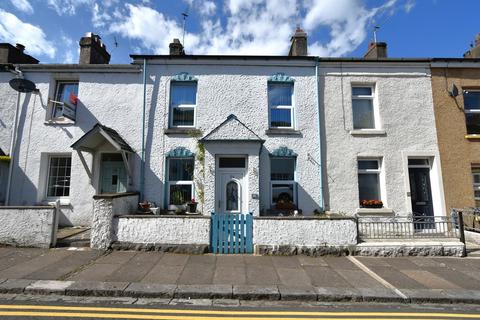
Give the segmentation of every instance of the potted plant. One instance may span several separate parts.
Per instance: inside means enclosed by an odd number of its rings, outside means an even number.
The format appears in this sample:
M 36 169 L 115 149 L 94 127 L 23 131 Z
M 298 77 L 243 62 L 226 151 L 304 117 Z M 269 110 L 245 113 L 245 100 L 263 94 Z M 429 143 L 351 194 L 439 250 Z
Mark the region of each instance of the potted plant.
M 360 202 L 360 206 L 363 208 L 383 208 L 383 202 L 380 200 L 361 200 Z
M 193 198 L 192 198 L 190 202 L 187 203 L 188 208 L 188 212 L 191 213 L 196 213 L 197 209 L 198 202 Z
M 186 201 L 184 199 L 183 193 L 179 190 L 177 189 L 172 192 L 171 199 L 172 204 L 168 207 L 170 208 L 168 209 L 175 210 L 177 213 L 185 210 L 185 205 Z

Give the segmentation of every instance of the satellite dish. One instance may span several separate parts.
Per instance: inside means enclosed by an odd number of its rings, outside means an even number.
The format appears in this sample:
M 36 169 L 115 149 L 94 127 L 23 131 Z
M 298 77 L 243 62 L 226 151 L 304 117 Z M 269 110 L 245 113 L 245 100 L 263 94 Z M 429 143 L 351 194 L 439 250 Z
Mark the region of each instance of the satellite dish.
M 35 84 L 31 81 L 26 79 L 16 78 L 9 81 L 10 86 L 15 90 L 19 92 L 26 93 L 36 90 L 36 88 Z

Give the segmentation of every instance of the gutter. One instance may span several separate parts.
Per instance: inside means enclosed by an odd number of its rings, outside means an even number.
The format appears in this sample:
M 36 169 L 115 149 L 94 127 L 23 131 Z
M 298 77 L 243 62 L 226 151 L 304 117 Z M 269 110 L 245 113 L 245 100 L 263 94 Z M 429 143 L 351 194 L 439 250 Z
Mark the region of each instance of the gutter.
M 143 60 L 143 102 L 142 125 L 142 140 L 141 161 L 141 165 L 140 188 L 140 202 L 143 202 L 144 198 L 145 178 L 145 123 L 146 101 L 146 76 L 147 60 L 145 57 Z
M 317 100 L 316 98 L 317 110 L 318 136 L 319 138 L 318 145 L 319 143 L 319 157 L 320 187 L 320 200 L 319 198 L 320 211 L 324 211 L 325 207 L 324 202 L 323 169 L 323 164 L 322 141 L 322 118 L 323 120 L 322 114 L 322 110 L 320 104 L 320 95 L 319 91 L 320 87 L 319 82 L 319 61 L 318 57 L 315 61 L 315 68 L 316 88 Z

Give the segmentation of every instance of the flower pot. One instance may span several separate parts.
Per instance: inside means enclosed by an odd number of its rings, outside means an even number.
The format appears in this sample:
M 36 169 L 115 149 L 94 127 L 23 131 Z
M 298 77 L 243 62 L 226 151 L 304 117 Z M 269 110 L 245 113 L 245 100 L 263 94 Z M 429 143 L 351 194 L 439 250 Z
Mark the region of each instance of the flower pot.
M 191 213 L 196 213 L 197 209 L 197 203 L 189 203 L 187 204 L 188 208 L 188 212 Z

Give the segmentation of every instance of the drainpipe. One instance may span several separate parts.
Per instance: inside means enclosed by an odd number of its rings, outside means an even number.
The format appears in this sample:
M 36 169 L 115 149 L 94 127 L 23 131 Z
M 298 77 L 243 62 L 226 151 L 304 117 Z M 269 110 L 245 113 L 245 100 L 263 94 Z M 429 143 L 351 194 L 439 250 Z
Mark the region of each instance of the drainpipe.
M 142 201 L 144 200 L 145 172 L 145 123 L 146 101 L 146 69 L 147 65 L 146 58 L 144 58 L 143 65 L 143 102 L 142 125 L 142 141 L 141 162 L 141 166 L 140 189 L 140 200 Z
M 319 198 L 320 210 L 322 211 L 325 209 L 324 202 L 323 174 L 323 165 L 322 142 L 322 136 L 321 131 L 322 127 L 322 109 L 320 105 L 320 95 L 319 91 L 320 87 L 319 82 L 319 58 L 315 58 L 315 68 L 316 88 L 317 100 L 316 98 L 317 110 L 318 133 L 319 141 L 319 161 L 320 183 L 320 200 Z
M 10 159 L 8 177 L 7 183 L 7 187 L 5 201 L 5 205 L 8 206 L 10 201 L 10 195 L 13 171 L 13 165 L 15 157 L 15 145 L 17 130 L 17 124 L 18 120 L 19 108 L 21 93 L 17 91 L 17 100 L 13 126 L 12 127 L 11 139 L 10 150 Z M 13 73 L 19 78 L 23 78 L 23 74 L 21 70 L 17 67 L 15 67 L 15 71 L 10 71 Z

